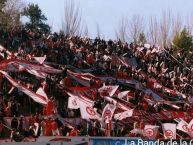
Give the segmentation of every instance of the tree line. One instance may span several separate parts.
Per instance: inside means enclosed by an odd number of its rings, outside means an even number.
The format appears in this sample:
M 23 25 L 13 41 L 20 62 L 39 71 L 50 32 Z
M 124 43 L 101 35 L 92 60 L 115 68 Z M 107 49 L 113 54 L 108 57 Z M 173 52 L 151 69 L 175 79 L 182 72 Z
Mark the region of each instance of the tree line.
M 165 11 L 159 19 L 155 16 L 144 19 L 144 17 L 139 15 L 134 15 L 130 18 L 126 17 L 122 17 L 118 26 L 115 34 L 116 38 L 124 42 L 131 42 L 139 44 L 151 43 L 152 44 L 157 44 L 164 47 L 172 46 L 177 49 L 193 50 L 193 41 L 192 35 L 193 29 L 193 16 L 189 17 L 185 20 L 181 15 L 177 14 L 173 14 L 169 11 Z M 15 26 L 19 26 L 23 25 L 27 28 L 35 30 L 37 29 L 46 32 L 51 32 L 51 27 L 47 23 L 47 19 L 40 8 L 37 4 L 30 3 L 27 5 L 21 0 L 0 0 L 0 29 L 7 30 L 13 29 Z M 80 7 L 72 0 L 66 0 L 64 7 L 64 11 L 62 19 L 61 32 L 67 35 L 89 36 L 89 32 L 88 28 L 82 17 Z M 20 21 L 22 16 L 26 16 L 30 20 L 24 24 Z M 96 31 L 98 37 L 102 36 L 100 27 L 97 23 Z

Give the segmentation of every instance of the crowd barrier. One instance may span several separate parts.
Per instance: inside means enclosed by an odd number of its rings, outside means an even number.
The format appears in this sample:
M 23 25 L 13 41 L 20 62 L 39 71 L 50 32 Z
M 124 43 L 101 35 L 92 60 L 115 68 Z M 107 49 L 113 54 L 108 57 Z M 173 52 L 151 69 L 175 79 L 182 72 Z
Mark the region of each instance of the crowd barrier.
M 132 141 L 137 142 L 137 140 L 140 138 L 133 138 L 119 137 L 121 138 L 113 137 L 56 137 L 53 136 L 49 137 L 39 137 L 38 139 L 34 140 L 30 140 L 30 142 L 12 142 L 8 139 L 9 140 L 4 140 L 4 142 L 0 141 L 0 145 L 125 145 L 126 142 Z
M 37 140 L 29 142 L 11 142 L 7 140 L 7 142 L 1 142 L 0 140 L 0 145 L 193 145 L 193 140 L 184 140 L 180 139 L 176 140 L 142 140 L 141 138 L 125 137 L 41 137 L 37 139 Z

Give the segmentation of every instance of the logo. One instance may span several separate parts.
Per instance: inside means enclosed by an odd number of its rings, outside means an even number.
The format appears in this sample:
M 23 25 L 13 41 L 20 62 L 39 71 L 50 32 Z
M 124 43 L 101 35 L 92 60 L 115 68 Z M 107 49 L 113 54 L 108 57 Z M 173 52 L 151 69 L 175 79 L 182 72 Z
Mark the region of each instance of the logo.
M 169 139 L 173 138 L 173 132 L 170 130 L 166 130 L 165 132 L 165 136 Z
M 153 129 L 149 128 L 145 129 L 146 136 L 151 137 L 155 134 L 154 133 Z
M 75 106 L 79 105 L 77 104 L 77 100 L 75 99 L 73 99 L 72 104 Z
M 87 105 L 86 110 L 88 114 L 93 116 L 96 115 L 96 114 L 92 107 L 88 107 Z
M 189 131 L 188 127 L 186 126 L 188 125 L 183 125 L 182 127 L 185 131 Z
M 109 110 L 105 110 L 104 114 L 104 118 L 111 118 L 111 111 Z

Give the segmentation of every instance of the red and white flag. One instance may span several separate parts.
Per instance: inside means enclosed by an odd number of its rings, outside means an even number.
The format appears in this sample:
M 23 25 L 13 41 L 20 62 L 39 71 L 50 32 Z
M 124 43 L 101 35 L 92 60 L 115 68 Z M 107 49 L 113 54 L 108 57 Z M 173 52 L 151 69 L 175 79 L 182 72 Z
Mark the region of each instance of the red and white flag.
M 80 110 L 81 114 L 81 118 L 84 119 L 99 119 L 98 115 L 94 108 L 93 108 L 92 104 L 89 103 L 84 101 L 85 100 L 79 99 Z
M 116 106 L 111 104 L 107 104 L 103 110 L 102 116 L 102 120 L 107 123 L 109 123 L 109 122 L 112 118 L 115 110 L 116 108 Z
M 164 123 L 163 125 L 162 123 L 162 128 L 164 136 L 164 139 L 176 139 L 176 124 L 172 123 Z
M 41 64 L 43 64 L 46 58 L 46 55 L 43 56 L 45 57 L 33 57 L 35 60 Z
M 46 73 L 39 71 L 30 69 L 26 69 L 27 72 L 31 74 L 36 76 L 37 77 L 42 78 L 46 78 L 47 77 L 47 73 Z
M 114 119 L 117 120 L 122 120 L 126 118 L 131 117 L 133 114 L 134 109 L 130 109 L 132 110 L 125 111 L 120 113 L 114 114 Z
M 120 92 L 118 95 L 118 98 L 121 99 L 127 96 L 130 91 L 122 91 L 124 92 Z
M 107 96 L 105 95 L 108 94 L 108 96 L 112 97 L 115 93 L 117 90 L 119 86 L 118 85 L 112 86 L 108 85 L 110 86 L 104 86 L 98 89 L 99 93 L 103 96 Z
M 40 95 L 45 97 L 48 102 L 48 98 L 47 95 L 41 86 L 36 92 L 36 94 Z
M 188 125 L 189 131 L 190 133 L 189 134 L 193 139 L 193 118 Z
M 34 101 L 44 105 L 46 105 L 48 101 L 47 98 L 47 96 L 43 96 L 32 91 L 25 86 L 19 83 L 10 76 L 5 72 L 0 70 L 0 71 L 8 80 L 13 86 L 17 88 L 24 93 L 32 98 Z
M 159 126 L 149 125 L 145 125 L 144 132 L 144 136 L 145 136 L 149 139 L 155 139 L 159 128 Z
M 181 120 L 177 125 L 177 129 L 182 131 L 183 132 L 187 133 L 187 134 L 191 133 L 189 132 L 188 123 L 182 119 Z
M 68 92 L 67 93 L 70 97 L 68 99 L 68 108 L 71 109 L 76 109 L 80 108 L 79 101 L 79 100 L 78 96 L 75 95 Z
M 75 80 L 79 83 L 83 85 L 84 86 L 90 87 L 90 81 L 94 78 L 96 77 L 89 73 L 75 73 L 69 70 L 67 72 L 68 76 Z

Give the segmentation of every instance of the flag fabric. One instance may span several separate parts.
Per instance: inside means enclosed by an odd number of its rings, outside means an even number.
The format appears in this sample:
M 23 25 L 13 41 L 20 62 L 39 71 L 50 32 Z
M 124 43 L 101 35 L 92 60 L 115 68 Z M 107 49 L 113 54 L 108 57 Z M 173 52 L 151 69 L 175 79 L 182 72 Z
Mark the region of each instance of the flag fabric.
M 46 105 L 48 101 L 46 96 L 44 96 L 37 94 L 29 89 L 23 85 L 19 83 L 10 76 L 5 72 L 0 70 L 0 71 L 8 80 L 13 86 L 17 88 L 24 93 L 32 98 L 34 101 L 44 105 Z
M 189 134 L 188 123 L 182 119 L 181 120 L 177 125 L 177 129 L 182 131 L 183 132 L 187 133 L 188 134 Z
M 125 111 L 120 113 L 114 114 L 114 119 L 117 120 L 122 120 L 126 118 L 131 117 L 133 114 L 134 109 L 130 109 L 132 110 Z
M 189 133 L 189 134 L 193 139 L 193 118 L 188 125 Z
M 47 65 L 45 65 L 37 64 L 22 60 L 15 59 L 14 61 L 13 59 L 11 63 L 13 63 L 23 67 L 24 68 L 30 70 L 35 70 L 39 72 L 41 72 L 53 74 L 61 73 L 62 71 L 63 70 L 56 69 Z
M 43 64 L 46 58 L 46 55 L 43 56 L 45 57 L 33 57 L 35 60 L 41 64 Z
M 130 91 L 122 91 L 124 92 L 120 92 L 118 95 L 118 98 L 121 99 L 127 96 Z
M 43 96 L 46 98 L 47 101 L 48 99 L 47 95 L 41 86 L 36 92 L 36 94 Z
M 75 95 L 71 93 L 67 92 L 67 93 L 70 97 L 68 99 L 68 108 L 71 109 L 76 109 L 80 108 L 79 101 L 79 100 L 78 96 Z
M 98 115 L 96 111 L 94 109 L 91 103 L 90 105 L 89 103 L 84 101 L 81 99 L 79 99 L 80 110 L 81 114 L 81 118 L 84 119 L 98 119 Z
M 164 123 L 163 125 L 162 123 L 162 128 L 164 136 L 164 139 L 176 139 L 176 124 L 172 123 Z
M 104 108 L 103 111 L 102 116 L 102 120 L 104 120 L 104 122 L 109 123 L 109 122 L 112 118 L 115 110 L 116 108 L 116 106 L 108 103 Z
M 92 74 L 88 73 L 75 73 L 69 70 L 68 69 L 67 73 L 69 77 L 75 80 L 79 83 L 83 85 L 84 86 L 90 87 L 90 82 L 94 77 Z
M 26 69 L 27 72 L 40 78 L 46 78 L 48 74 L 46 73 L 35 70 L 30 69 L 32 70 L 28 69 Z
M 159 126 L 149 125 L 145 125 L 144 130 L 144 136 L 145 136 L 149 139 L 155 139 L 159 128 Z
M 114 95 L 117 90 L 119 86 L 118 85 L 112 86 L 108 85 L 110 86 L 102 86 L 102 87 L 98 89 L 99 93 L 101 93 L 102 97 L 103 96 L 107 95 L 111 97 Z

